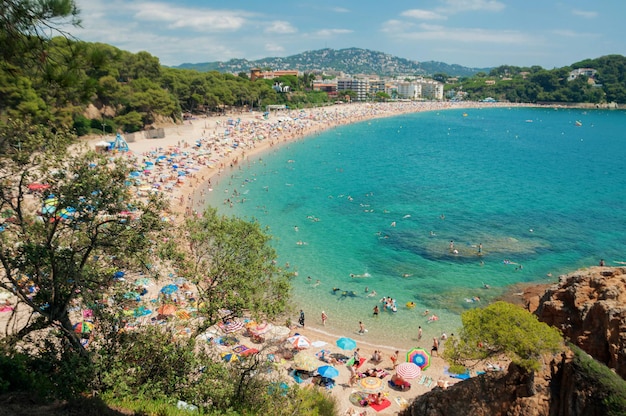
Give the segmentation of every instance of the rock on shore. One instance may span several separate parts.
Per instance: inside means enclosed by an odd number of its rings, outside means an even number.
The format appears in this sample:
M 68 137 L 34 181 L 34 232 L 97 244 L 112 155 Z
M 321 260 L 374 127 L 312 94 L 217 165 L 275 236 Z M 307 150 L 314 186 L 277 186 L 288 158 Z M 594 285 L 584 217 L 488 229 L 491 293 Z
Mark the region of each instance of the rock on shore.
M 560 329 L 566 338 L 599 361 L 605 364 L 626 380 L 626 268 L 618 267 L 594 267 L 577 271 L 568 275 L 561 276 L 558 283 L 549 287 L 538 302 L 536 310 L 530 309 L 543 322 Z

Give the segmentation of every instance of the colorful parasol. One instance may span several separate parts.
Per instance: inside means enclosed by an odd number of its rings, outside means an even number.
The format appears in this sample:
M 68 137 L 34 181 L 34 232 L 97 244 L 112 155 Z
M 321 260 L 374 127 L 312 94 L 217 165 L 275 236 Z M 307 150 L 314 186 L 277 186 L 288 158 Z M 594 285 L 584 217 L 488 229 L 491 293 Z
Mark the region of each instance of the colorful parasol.
M 398 365 L 396 369 L 397 375 L 403 379 L 408 380 L 418 378 L 421 374 L 421 368 L 413 362 L 405 362 Z
M 385 383 L 382 379 L 375 377 L 366 377 L 358 380 L 357 384 L 357 388 L 361 391 L 369 394 L 381 392 L 385 388 Z
M 315 358 L 311 356 L 304 353 L 298 353 L 294 358 L 293 366 L 295 369 L 307 371 L 312 371 L 318 368 L 320 362 Z
M 86 321 L 76 323 L 73 328 L 75 333 L 83 334 L 90 333 L 93 329 L 94 326 L 92 322 Z
M 298 349 L 305 349 L 310 347 L 311 343 L 309 339 L 305 336 L 301 335 L 297 335 L 287 338 L 287 342 L 288 342 L 294 347 Z
M 407 352 L 406 360 L 415 364 L 423 370 L 427 369 L 430 365 L 430 360 L 431 358 L 429 354 L 425 349 L 421 348 L 413 348 Z
M 176 313 L 177 309 L 176 305 L 170 304 L 166 304 L 161 306 L 157 309 L 157 313 L 164 316 L 173 315 Z

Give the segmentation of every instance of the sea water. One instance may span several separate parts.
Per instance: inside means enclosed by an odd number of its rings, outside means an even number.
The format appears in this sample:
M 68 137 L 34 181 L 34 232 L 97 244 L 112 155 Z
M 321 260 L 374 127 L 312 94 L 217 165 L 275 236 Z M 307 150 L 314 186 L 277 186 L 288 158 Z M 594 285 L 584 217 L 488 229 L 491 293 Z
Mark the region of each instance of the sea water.
M 322 309 L 329 316 L 325 330 L 336 335 L 355 336 L 361 320 L 369 331 L 364 337 L 370 342 L 387 345 L 425 345 L 432 336 L 458 331 L 461 313 L 494 300 L 514 284 L 519 282 L 554 283 L 560 274 L 597 264 L 602 257 L 610 266 L 626 260 L 626 113 L 621 111 L 533 108 L 491 108 L 426 112 L 372 120 L 332 129 L 248 159 L 216 179 L 211 202 L 220 212 L 256 221 L 268 227 L 281 263 L 297 274 L 293 282 L 295 307 L 304 309 L 308 325 L 319 326 Z M 396 299 L 397 312 L 383 311 L 380 301 L 384 295 Z M 423 327 L 424 340 L 417 342 L 418 325 Z M 375 304 L 382 310 L 378 317 L 372 315 Z M 440 319 L 430 323 L 427 318 L 434 314 Z

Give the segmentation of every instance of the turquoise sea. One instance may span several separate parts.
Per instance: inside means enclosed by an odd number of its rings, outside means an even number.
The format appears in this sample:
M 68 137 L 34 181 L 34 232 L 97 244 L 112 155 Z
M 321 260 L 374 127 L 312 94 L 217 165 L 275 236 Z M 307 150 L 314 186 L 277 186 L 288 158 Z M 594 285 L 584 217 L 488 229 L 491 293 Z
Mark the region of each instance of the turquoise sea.
M 256 220 L 269 227 L 280 262 L 299 274 L 294 280 L 294 300 L 307 316 L 307 326 L 321 327 L 320 314 L 323 309 L 329 317 L 325 330 L 332 334 L 356 336 L 360 320 L 366 325 L 368 342 L 392 346 L 417 344 L 417 326 L 424 327 L 423 346 L 434 336 L 458 330 L 461 312 L 490 302 L 518 282 L 552 283 L 561 274 L 597 264 L 602 257 L 610 267 L 626 259 L 626 113 L 621 111 L 533 108 L 490 108 L 425 112 L 373 120 L 335 128 L 250 158 L 235 170 L 223 173 L 214 186 L 211 203 L 224 213 Z M 371 311 L 384 295 L 395 298 L 398 312 L 382 311 L 376 319 Z M 428 324 L 425 309 L 440 319 Z M 222 202 L 227 198 L 235 201 L 232 207 Z M 407 301 L 417 304 L 413 309 L 406 308 Z M 450 241 L 454 242 L 455 253 L 450 250 Z

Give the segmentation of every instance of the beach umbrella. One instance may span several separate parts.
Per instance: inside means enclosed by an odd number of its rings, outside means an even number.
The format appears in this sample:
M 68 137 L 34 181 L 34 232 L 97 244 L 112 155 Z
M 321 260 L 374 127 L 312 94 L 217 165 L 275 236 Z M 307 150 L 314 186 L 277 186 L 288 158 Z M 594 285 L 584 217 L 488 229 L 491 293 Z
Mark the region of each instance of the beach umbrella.
M 225 333 L 230 333 L 235 332 L 243 328 L 244 328 L 244 324 L 242 322 L 233 320 L 224 325 L 223 329 Z
M 170 284 L 161 288 L 160 292 L 167 295 L 171 294 L 177 291 L 178 291 L 178 286 L 174 284 Z
M 221 356 L 224 361 L 228 363 L 229 362 L 237 361 L 238 359 L 238 355 L 234 353 L 222 353 Z
M 339 375 L 339 371 L 334 367 L 330 365 L 323 365 L 325 366 L 320 366 L 317 370 L 318 374 L 319 374 L 323 377 L 329 378 L 333 379 Z
M 140 300 L 140 296 L 139 293 L 132 291 L 128 292 L 127 292 L 122 296 L 126 299 L 130 299 L 128 300 L 134 299 L 139 301 Z
M 293 366 L 295 369 L 307 371 L 312 371 L 318 368 L 319 362 L 315 357 L 302 353 L 298 353 L 294 359 Z
M 171 304 L 166 304 L 161 306 L 157 309 L 157 313 L 164 316 L 173 315 L 175 314 L 177 309 L 175 305 Z
M 32 183 L 28 185 L 28 189 L 31 191 L 41 191 L 50 188 L 50 184 Z
M 88 321 L 84 321 L 76 323 L 73 328 L 75 332 L 81 334 L 90 333 L 93 329 L 93 323 Z
M 415 379 L 421 375 L 421 368 L 413 362 L 405 362 L 398 365 L 396 369 L 397 375 L 403 379 L 408 380 Z
M 311 343 L 309 339 L 305 336 L 301 335 L 297 335 L 287 338 L 287 342 L 288 342 L 293 346 L 298 349 L 305 349 L 310 347 Z
M 375 377 L 366 377 L 358 380 L 357 385 L 358 389 L 364 393 L 373 394 L 380 392 L 384 389 L 385 383 L 382 379 Z
M 138 318 L 141 317 L 149 315 L 153 312 L 152 311 L 144 306 L 140 306 L 140 307 L 134 309 L 133 312 L 133 316 Z
M 427 369 L 430 365 L 430 356 L 428 352 L 423 348 L 413 348 L 407 352 L 406 359 L 407 362 L 411 362 L 415 364 L 423 370 Z
M 350 338 L 345 337 L 341 337 L 343 338 L 339 338 L 336 342 L 336 345 L 340 348 L 346 350 L 352 350 L 356 348 L 356 341 Z

